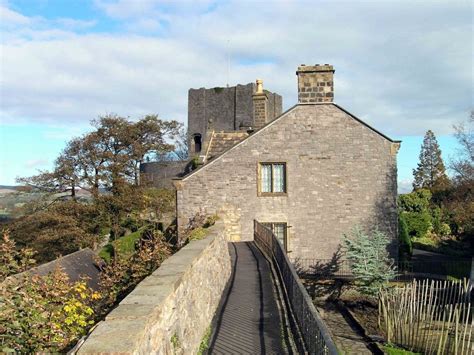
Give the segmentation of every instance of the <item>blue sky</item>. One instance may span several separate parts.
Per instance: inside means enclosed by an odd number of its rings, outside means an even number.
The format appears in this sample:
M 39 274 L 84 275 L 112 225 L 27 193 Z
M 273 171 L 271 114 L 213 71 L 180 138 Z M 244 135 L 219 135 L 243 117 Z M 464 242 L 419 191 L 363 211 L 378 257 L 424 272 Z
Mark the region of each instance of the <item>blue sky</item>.
M 185 122 L 187 109 L 187 90 L 191 87 L 212 87 L 252 82 L 257 78 L 263 78 L 265 87 L 283 95 L 285 109 L 296 103 L 296 68 L 299 64 L 332 63 L 335 67 L 335 101 L 390 137 L 404 140 L 399 155 L 399 186 L 405 191 L 411 184 L 411 171 L 416 165 L 423 134 L 430 128 L 437 135 L 446 160 L 455 154 L 456 142 L 451 136 L 453 125 L 467 118 L 473 102 L 472 80 L 472 4 L 468 1 L 266 1 L 224 1 L 202 0 L 193 1 L 129 0 L 0 0 L 0 122 L 0 184 L 13 184 L 15 177 L 34 174 L 37 169 L 48 169 L 67 140 L 88 130 L 90 120 L 102 114 L 115 113 L 135 119 L 149 113 L 156 113 L 165 119 L 175 119 Z M 230 72 L 227 76 L 227 56 L 230 56 Z

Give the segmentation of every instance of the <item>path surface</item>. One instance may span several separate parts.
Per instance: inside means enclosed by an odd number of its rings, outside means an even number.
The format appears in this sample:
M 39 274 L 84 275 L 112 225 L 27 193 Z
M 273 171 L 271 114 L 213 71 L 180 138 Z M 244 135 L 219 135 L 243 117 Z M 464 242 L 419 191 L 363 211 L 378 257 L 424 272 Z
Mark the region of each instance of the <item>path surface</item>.
M 340 353 L 340 354 L 355 355 L 359 355 L 372 354 L 372 353 L 367 346 L 363 336 L 361 336 L 356 328 L 352 326 L 348 320 L 341 314 L 333 304 L 327 303 L 321 307 L 318 306 L 318 311 L 333 335 L 333 339 Z
M 413 250 L 412 261 L 438 261 L 442 260 L 449 261 L 468 260 L 471 258 L 467 257 L 453 256 L 449 255 L 432 252 L 414 248 Z
M 253 243 L 230 243 L 230 251 L 234 268 L 228 288 L 224 291 L 221 303 L 218 309 L 209 350 L 209 354 L 288 354 L 287 345 L 288 341 L 284 335 L 284 328 L 281 318 L 269 265 L 267 261 Z

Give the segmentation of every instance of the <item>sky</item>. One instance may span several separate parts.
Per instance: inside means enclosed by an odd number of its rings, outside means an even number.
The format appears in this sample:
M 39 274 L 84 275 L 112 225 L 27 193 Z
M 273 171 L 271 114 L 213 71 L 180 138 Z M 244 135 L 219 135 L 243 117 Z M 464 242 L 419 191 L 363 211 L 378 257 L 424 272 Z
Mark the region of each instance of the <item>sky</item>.
M 187 122 L 187 92 L 189 88 L 211 87 L 250 83 L 261 77 L 266 89 L 282 94 L 284 110 L 297 102 L 296 67 L 301 64 L 331 63 L 335 68 L 335 102 L 390 137 L 403 140 L 398 159 L 400 191 L 409 191 L 424 133 L 430 128 L 437 135 L 445 161 L 456 155 L 456 140 L 452 137 L 453 125 L 467 119 L 473 106 L 472 68 L 473 30 L 473 8 L 471 2 L 462 0 L 333 1 L 224 1 L 202 0 L 191 1 L 135 0 L 0 0 L 0 184 L 14 184 L 16 176 L 29 176 L 41 169 L 50 169 L 56 157 L 68 140 L 90 130 L 89 120 L 112 112 L 135 120 L 147 114 L 157 114 L 162 118 Z

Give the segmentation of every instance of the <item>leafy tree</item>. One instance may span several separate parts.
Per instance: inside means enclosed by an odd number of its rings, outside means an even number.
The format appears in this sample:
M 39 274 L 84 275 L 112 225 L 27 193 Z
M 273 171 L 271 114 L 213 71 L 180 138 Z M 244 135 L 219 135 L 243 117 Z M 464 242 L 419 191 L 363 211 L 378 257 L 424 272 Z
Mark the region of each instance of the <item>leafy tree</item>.
M 389 281 L 395 277 L 395 273 L 393 265 L 393 261 L 389 256 L 387 249 L 390 241 L 388 237 L 380 231 L 376 230 L 370 234 L 365 233 L 359 228 L 355 228 L 352 232 L 350 236 L 344 235 L 343 245 L 347 258 L 350 262 L 351 266 L 351 270 L 355 278 L 355 285 L 361 293 L 372 296 L 376 296 L 380 288 L 385 286 Z
M 85 247 L 89 247 L 93 248 L 97 242 L 99 237 L 97 234 L 99 230 L 98 219 L 99 215 L 94 205 L 77 203 L 73 201 L 63 201 L 55 204 L 44 210 L 38 211 L 30 215 L 22 217 L 11 224 L 11 236 L 20 247 L 27 247 L 32 248 L 37 251 L 37 259 L 40 263 L 52 260 L 62 255 L 65 255 Z
M 26 248 L 18 250 L 16 247 L 16 243 L 9 237 L 9 233 L 6 229 L 3 233 L 3 239 L 0 243 L 0 283 L 7 277 L 11 275 L 25 271 L 35 265 L 36 261 L 34 258 L 35 253 L 32 249 Z
M 411 237 L 421 238 L 425 237 L 432 228 L 432 220 L 429 211 L 424 211 L 422 212 L 401 212 L 401 214 L 406 223 L 408 232 Z
M 434 134 L 431 130 L 428 130 L 425 135 L 419 157 L 420 161 L 416 169 L 413 170 L 414 177 L 414 181 L 413 185 L 414 189 L 426 188 L 432 190 L 441 190 L 446 189 L 449 185 L 449 180 L 447 176 L 439 145 Z
M 430 213 L 430 204 L 432 195 L 429 189 L 419 189 L 407 194 L 400 195 L 398 199 L 398 206 L 401 216 L 406 224 L 409 235 L 412 237 L 423 238 L 432 227 L 432 219 Z
M 77 187 L 90 191 L 94 197 L 98 196 L 100 187 L 109 189 L 113 194 L 117 194 L 118 185 L 125 183 L 139 185 L 139 167 L 147 155 L 171 154 L 175 148 L 172 142 L 177 139 L 182 125 L 175 121 L 163 121 L 155 115 L 149 115 L 135 122 L 125 118 L 114 115 L 107 115 L 91 121 L 95 130 L 80 137 L 71 140 L 56 161 L 53 171 L 43 171 L 35 176 L 17 179 L 18 181 L 51 193 L 70 191 L 73 198 Z
M 399 240 L 400 246 L 399 250 L 401 258 L 403 259 L 408 256 L 412 255 L 412 244 L 407 225 L 405 218 L 403 214 L 400 214 L 398 219 L 399 225 L 398 223 Z
M 144 162 L 145 156 L 150 154 L 154 155 L 159 154 L 168 153 L 175 150 L 175 145 L 168 143 L 167 139 L 176 142 L 179 136 L 181 124 L 175 121 L 165 121 L 159 120 L 157 115 L 150 115 L 131 125 L 131 143 L 129 149 L 130 165 L 133 178 L 135 185 L 139 185 L 140 168 L 140 164 Z
M 398 206 L 402 211 L 409 212 L 423 212 L 428 210 L 430 205 L 430 201 L 432 196 L 431 192 L 427 189 L 419 189 L 409 193 L 400 195 L 398 199 Z
M 124 257 L 117 253 L 110 264 L 106 265 L 101 274 L 100 281 L 100 286 L 103 291 L 104 297 L 101 302 L 101 310 L 105 313 L 119 301 L 145 277 L 149 275 L 160 266 L 160 265 L 171 253 L 171 249 L 170 245 L 166 243 L 162 234 L 157 231 L 151 231 L 147 233 L 147 237 L 142 239 L 136 250 L 131 257 Z
M 95 305 L 102 295 L 93 291 L 82 281 L 71 283 L 65 273 L 61 269 L 57 269 L 47 276 L 32 275 L 21 279 L 6 280 L 0 289 L 0 349 L 2 353 L 49 353 L 66 352 L 95 322 Z
M 450 218 L 451 229 L 457 234 L 459 239 L 470 240 L 471 244 L 471 249 L 474 248 L 474 111 L 471 111 L 470 118 L 465 122 L 455 126 L 455 136 L 458 142 L 459 147 L 456 158 L 452 159 L 450 166 L 454 173 L 454 182 L 453 186 L 444 198 L 443 203 L 445 209 Z

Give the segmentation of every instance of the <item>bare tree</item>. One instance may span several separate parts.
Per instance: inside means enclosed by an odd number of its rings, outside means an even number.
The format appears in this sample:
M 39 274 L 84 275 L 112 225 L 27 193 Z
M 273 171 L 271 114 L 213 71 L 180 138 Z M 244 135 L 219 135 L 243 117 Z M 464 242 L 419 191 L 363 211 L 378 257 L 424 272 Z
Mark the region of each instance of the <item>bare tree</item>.
M 177 158 L 179 160 L 187 160 L 189 157 L 189 150 L 188 145 L 189 137 L 187 128 L 183 125 L 181 124 L 178 131 L 178 134 L 175 139 L 174 142 L 175 149 L 173 153 Z
M 455 180 L 458 182 L 470 182 L 474 181 L 474 110 L 470 112 L 470 116 L 467 121 L 454 126 L 456 138 L 460 147 L 457 152 L 457 157 L 452 159 L 450 163 L 450 168 L 455 172 Z

